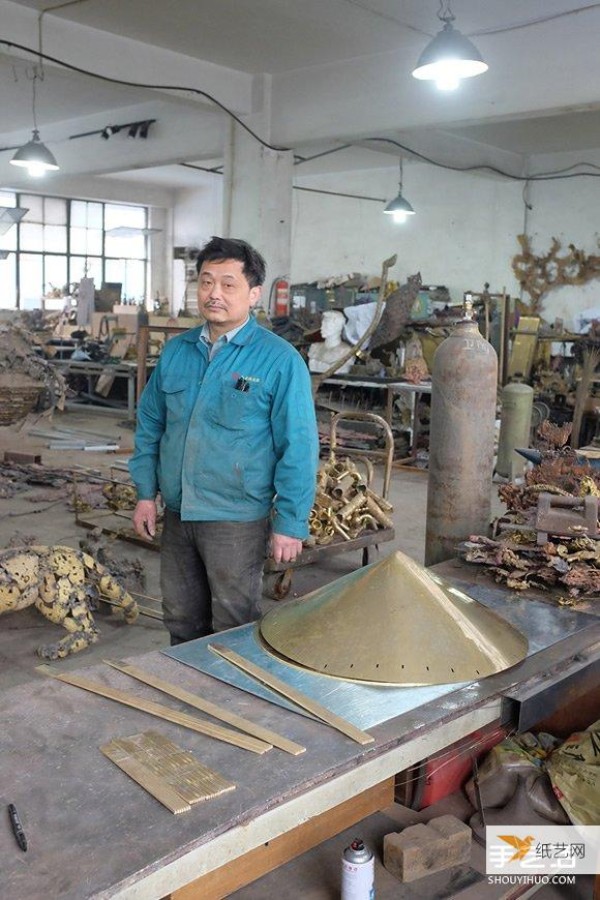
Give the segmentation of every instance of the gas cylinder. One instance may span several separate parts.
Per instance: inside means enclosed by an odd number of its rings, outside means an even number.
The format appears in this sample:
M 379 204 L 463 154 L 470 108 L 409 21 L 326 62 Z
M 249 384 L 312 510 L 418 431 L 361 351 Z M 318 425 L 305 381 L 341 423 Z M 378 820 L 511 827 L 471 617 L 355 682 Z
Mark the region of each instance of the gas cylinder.
M 492 345 L 485 340 L 467 311 L 466 317 L 457 324 L 449 336 L 438 347 L 433 362 L 426 532 L 425 565 L 430 566 L 456 556 L 456 546 L 473 534 L 487 534 L 491 515 L 491 497 L 493 469 L 497 379 L 497 357 Z
M 502 392 L 502 405 L 498 452 L 496 466 L 497 473 L 512 480 L 523 473 L 526 463 L 525 459 L 515 452 L 515 448 L 529 448 L 534 391 L 531 386 L 519 383 L 510 383 L 505 386 Z

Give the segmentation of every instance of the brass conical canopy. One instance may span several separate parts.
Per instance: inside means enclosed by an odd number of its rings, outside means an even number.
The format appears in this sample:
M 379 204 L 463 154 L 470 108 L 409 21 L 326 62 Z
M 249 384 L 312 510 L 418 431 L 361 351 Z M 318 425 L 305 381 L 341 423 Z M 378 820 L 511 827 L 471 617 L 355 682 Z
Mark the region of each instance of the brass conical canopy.
M 321 673 L 351 680 L 400 685 L 422 685 L 473 681 L 508 668 L 526 657 L 528 642 L 521 633 L 495 613 L 428 571 L 399 551 L 377 563 L 348 574 L 306 596 L 274 609 L 263 618 L 260 628 L 264 640 L 278 653 L 290 660 Z

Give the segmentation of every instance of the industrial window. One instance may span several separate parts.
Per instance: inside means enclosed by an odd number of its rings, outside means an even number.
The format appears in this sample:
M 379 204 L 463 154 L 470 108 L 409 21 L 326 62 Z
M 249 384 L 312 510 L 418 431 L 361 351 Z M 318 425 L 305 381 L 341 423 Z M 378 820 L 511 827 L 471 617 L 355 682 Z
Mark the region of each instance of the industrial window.
M 121 283 L 121 295 L 124 300 L 138 303 L 146 300 L 148 277 L 148 243 L 146 232 L 149 212 L 146 207 L 0 191 L 0 282 L 2 289 L 0 308 L 31 308 L 61 309 L 70 303 L 69 299 L 83 276 L 92 277 L 97 290 L 106 282 Z M 6 225 L 2 224 L 2 207 L 27 209 L 19 222 L 10 222 L 10 213 L 5 213 Z

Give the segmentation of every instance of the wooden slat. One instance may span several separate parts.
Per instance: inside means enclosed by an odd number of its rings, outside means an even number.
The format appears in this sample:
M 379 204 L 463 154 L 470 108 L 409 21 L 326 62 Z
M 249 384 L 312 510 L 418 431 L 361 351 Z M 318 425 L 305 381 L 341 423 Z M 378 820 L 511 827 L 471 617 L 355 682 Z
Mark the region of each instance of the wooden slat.
M 304 753 L 306 748 L 296 743 L 219 706 L 171 683 L 145 672 L 134 666 L 121 661 L 104 660 L 108 665 L 138 680 L 186 703 L 257 738 L 273 745 L 293 755 L 298 755 Z
M 374 741 L 373 736 L 359 729 L 351 723 L 335 714 L 314 700 L 238 654 L 223 645 L 211 643 L 209 647 L 213 652 L 230 662 L 265 685 L 311 713 L 317 718 L 359 743 L 364 745 Z
M 348 828 L 370 815 L 392 804 L 394 795 L 394 778 L 391 778 L 316 816 L 289 831 L 259 846 L 170 894 L 165 900 L 220 900 L 229 896 L 235 891 Z
M 139 711 L 145 712 L 197 732 L 247 750 L 261 754 L 272 749 L 272 745 L 248 736 L 199 719 L 192 716 L 123 691 L 96 683 L 82 676 L 62 674 L 58 675 L 53 673 L 46 667 L 39 666 L 38 670 L 60 681 L 80 688 L 131 707 Z

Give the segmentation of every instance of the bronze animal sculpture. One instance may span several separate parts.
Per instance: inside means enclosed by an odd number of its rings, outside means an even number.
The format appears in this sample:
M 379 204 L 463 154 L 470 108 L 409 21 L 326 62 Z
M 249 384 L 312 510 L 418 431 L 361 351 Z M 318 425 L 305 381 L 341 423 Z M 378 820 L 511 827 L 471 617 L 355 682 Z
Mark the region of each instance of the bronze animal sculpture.
M 33 605 L 51 622 L 62 625 L 70 634 L 56 643 L 39 647 L 36 653 L 44 659 L 58 659 L 83 650 L 98 640 L 98 631 L 91 613 L 105 600 L 122 610 L 125 622 L 134 623 L 138 614 L 137 604 L 110 572 L 87 553 L 64 546 L 32 546 L 0 550 L 0 614 L 20 610 Z

